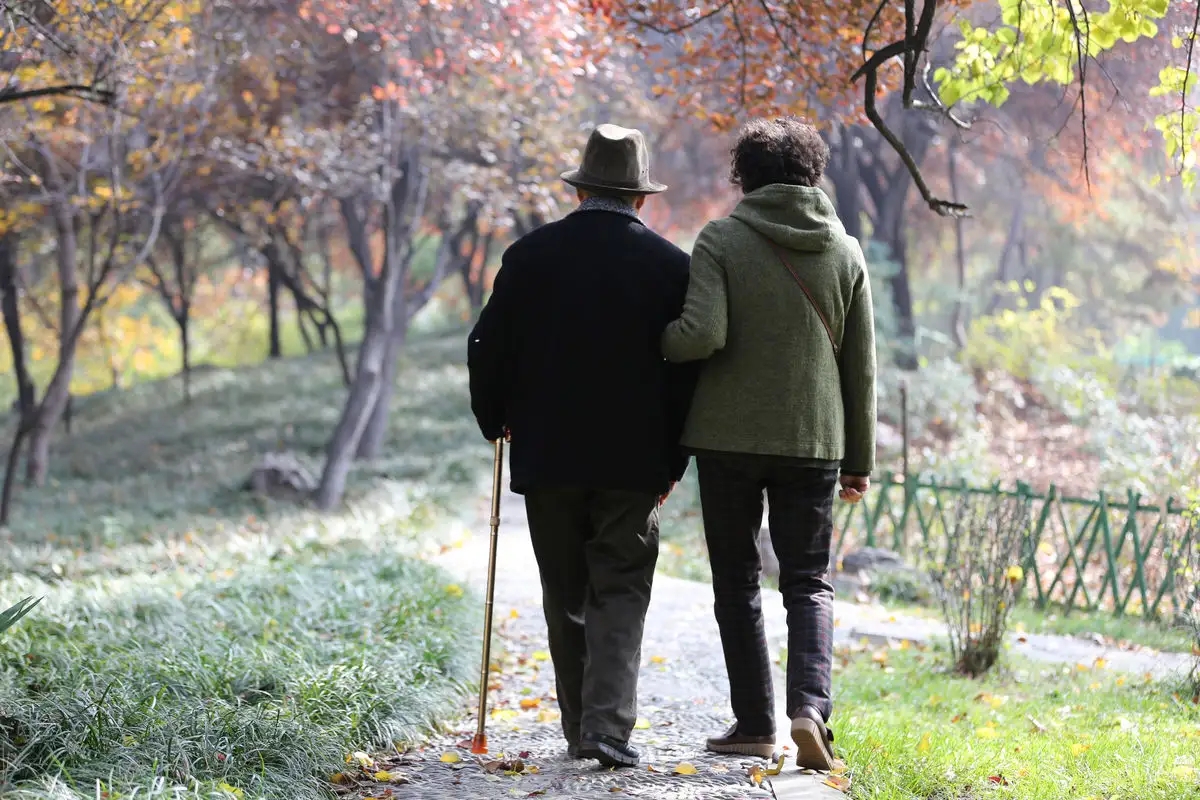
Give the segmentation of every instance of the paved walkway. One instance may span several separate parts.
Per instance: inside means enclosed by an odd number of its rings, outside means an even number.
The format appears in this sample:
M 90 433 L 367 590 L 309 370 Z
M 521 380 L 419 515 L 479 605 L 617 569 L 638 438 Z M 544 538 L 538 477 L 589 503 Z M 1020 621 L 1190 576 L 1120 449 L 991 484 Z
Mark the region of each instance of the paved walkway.
M 640 722 L 633 741 L 643 749 L 642 767 L 608 771 L 591 762 L 567 759 L 558 721 L 552 667 L 548 658 L 540 591 L 522 500 L 508 493 L 503 499 L 500 550 L 495 609 L 498 626 L 495 652 L 502 671 L 493 677 L 488 728 L 491 755 L 480 760 L 470 755 L 469 743 L 474 727 L 473 715 L 460 721 L 453 731 L 395 762 L 381 765 L 404 774 L 410 782 L 374 790 L 374 796 L 444 800 L 538 797 L 590 800 L 618 795 L 663 800 L 748 800 L 844 800 L 845 794 L 827 784 L 828 776 L 801 773 L 791 762 L 778 776 L 763 775 L 767 761 L 737 756 L 714 757 L 702 751 L 703 738 L 728 726 L 727 679 L 712 613 L 712 593 L 709 585 L 658 576 L 646 628 L 640 689 Z M 1074 663 L 1106 658 L 1111 668 L 1164 673 L 1187 663 L 1168 654 L 1130 653 L 1066 637 L 1029 636 L 1014 644 L 1014 651 L 1039 660 Z M 836 639 L 841 643 L 863 639 L 928 641 L 938 633 L 936 621 L 898 618 L 877 607 L 838 602 Z M 487 547 L 486 517 L 479 519 L 467 543 L 434 559 L 461 582 L 482 591 L 486 580 Z M 787 635 L 779 594 L 770 591 L 764 601 L 768 635 L 775 651 Z M 776 669 L 776 698 L 783 698 L 782 672 Z M 780 731 L 781 749 L 791 745 L 786 731 Z M 782 708 L 776 716 L 786 722 Z

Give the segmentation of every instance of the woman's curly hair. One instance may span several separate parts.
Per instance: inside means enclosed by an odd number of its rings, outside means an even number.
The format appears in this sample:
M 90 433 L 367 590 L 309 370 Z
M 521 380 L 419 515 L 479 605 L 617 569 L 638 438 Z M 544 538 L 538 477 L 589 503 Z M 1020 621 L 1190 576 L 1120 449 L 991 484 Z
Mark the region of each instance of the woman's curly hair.
M 782 117 L 773 119 L 756 119 L 748 122 L 741 130 L 732 152 L 731 182 L 747 193 L 771 184 L 787 184 L 813 187 L 818 185 L 822 178 L 829 158 L 829 149 L 815 127 L 794 117 Z

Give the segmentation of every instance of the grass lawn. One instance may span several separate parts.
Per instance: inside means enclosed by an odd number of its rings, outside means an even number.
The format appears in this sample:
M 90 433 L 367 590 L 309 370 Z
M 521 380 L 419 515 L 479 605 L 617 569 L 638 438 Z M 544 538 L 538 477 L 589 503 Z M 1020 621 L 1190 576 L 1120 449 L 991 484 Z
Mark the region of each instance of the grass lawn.
M 850 766 L 851 797 L 878 800 L 963 800 L 978 798 L 1020 798 L 1030 800 L 1171 800 L 1200 797 L 1200 706 L 1174 694 L 1173 687 L 1100 669 L 1054 668 L 1012 660 L 1005 671 L 979 681 L 948 674 L 938 654 L 907 649 L 842 651 L 835 679 L 837 709 L 834 727 L 841 753 Z
M 287 449 L 316 470 L 344 396 L 333 357 L 327 354 L 196 376 L 194 404 L 182 406 L 176 387 L 153 383 L 80 401 L 73 436 L 58 435 L 50 484 L 41 490 L 18 487 L 13 525 L 0 533 L 0 608 L 30 594 L 46 601 L 0 639 L 0 796 L 19 798 L 314 798 L 328 796 L 328 780 L 350 752 L 409 740 L 458 707 L 458 697 L 474 676 L 477 616 L 470 597 L 420 558 L 462 534 L 454 509 L 475 498 L 476 478 L 490 467 L 489 449 L 480 443 L 469 413 L 461 331 L 413 342 L 400 378 L 386 456 L 353 472 L 346 509 L 330 515 L 249 495 L 239 487 L 264 452 Z

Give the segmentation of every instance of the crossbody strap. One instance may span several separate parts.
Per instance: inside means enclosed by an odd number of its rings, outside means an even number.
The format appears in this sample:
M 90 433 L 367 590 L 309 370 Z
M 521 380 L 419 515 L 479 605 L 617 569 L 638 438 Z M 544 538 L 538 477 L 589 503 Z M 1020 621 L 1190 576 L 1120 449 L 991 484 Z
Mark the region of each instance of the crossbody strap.
M 804 293 L 821 322 L 826 332 L 835 356 L 840 358 L 840 348 L 835 339 L 831 326 L 812 293 L 776 244 L 767 240 L 780 261 L 787 269 L 797 284 Z

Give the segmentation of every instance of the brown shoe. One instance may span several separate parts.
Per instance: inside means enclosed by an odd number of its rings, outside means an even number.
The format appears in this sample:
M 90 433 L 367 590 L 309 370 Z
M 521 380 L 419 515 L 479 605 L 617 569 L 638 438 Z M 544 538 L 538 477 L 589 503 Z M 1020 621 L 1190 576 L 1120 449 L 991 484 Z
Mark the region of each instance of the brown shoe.
M 820 713 L 812 706 L 804 706 L 792 722 L 791 731 L 792 737 L 797 747 L 797 764 L 800 768 L 821 771 L 830 771 L 839 765 L 833 751 L 833 735 L 827 728 Z
M 775 755 L 775 736 L 751 736 L 739 734 L 736 723 L 722 736 L 711 737 L 706 740 L 706 749 L 711 752 L 717 753 L 747 755 L 770 759 Z

